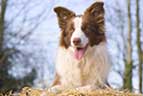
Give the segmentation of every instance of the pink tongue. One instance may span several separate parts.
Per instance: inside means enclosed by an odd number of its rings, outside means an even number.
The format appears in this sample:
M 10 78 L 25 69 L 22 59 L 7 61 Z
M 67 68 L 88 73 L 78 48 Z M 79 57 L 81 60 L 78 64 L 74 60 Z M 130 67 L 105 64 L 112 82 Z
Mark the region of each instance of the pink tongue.
M 79 60 L 83 57 L 85 50 L 85 48 L 81 49 L 77 50 L 77 48 L 74 53 L 74 57 L 78 60 Z

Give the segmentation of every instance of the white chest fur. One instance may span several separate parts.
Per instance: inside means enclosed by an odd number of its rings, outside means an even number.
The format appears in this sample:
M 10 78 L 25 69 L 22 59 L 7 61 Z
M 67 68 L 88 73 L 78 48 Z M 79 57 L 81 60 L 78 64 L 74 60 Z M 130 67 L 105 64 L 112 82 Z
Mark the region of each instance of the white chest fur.
M 106 44 L 104 43 L 99 44 L 101 45 L 90 47 L 88 48 L 83 58 L 79 61 L 74 58 L 71 52 L 71 50 L 67 49 L 67 50 L 63 48 L 59 48 L 57 56 L 56 66 L 56 70 L 57 72 L 60 76 L 60 81 L 62 85 L 70 87 L 77 87 L 79 86 L 91 84 L 92 85 L 100 85 L 104 84 L 108 74 L 110 65 L 110 61 L 106 46 Z

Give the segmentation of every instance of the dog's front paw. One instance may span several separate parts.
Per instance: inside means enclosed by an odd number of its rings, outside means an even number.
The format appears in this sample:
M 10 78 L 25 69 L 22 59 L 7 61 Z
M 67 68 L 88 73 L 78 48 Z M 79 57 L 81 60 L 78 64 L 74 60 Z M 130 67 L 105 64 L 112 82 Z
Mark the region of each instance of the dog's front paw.
M 54 86 L 48 89 L 49 92 L 56 93 L 60 93 L 63 89 L 63 87 L 59 85 L 55 85 L 57 86 Z
M 99 86 L 91 85 L 86 85 L 84 86 L 78 87 L 75 89 L 82 92 L 89 91 L 93 91 L 97 89 L 100 89 Z
M 92 91 L 93 90 L 92 86 L 88 85 L 87 86 L 77 87 L 76 90 L 83 92 L 88 91 Z

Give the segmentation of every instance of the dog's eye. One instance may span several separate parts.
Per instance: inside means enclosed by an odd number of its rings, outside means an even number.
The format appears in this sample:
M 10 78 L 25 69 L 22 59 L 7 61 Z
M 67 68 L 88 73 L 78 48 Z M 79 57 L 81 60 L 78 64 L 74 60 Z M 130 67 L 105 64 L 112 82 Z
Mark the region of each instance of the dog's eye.
M 82 26 L 81 29 L 86 35 L 88 32 L 88 25 L 84 26 Z
M 64 31 L 63 34 L 64 37 L 68 34 Z
M 71 26 L 70 29 L 71 33 L 72 32 L 74 31 L 74 27 Z
M 87 30 L 86 26 L 82 26 L 81 29 L 82 31 L 86 31 Z

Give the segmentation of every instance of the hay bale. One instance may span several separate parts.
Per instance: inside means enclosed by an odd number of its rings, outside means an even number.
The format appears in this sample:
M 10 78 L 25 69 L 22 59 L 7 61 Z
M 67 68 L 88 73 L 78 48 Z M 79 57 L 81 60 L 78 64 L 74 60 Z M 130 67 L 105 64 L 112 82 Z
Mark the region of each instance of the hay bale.
M 137 94 L 131 93 L 127 91 L 121 91 L 110 89 L 100 89 L 93 91 L 85 91 L 85 92 L 72 89 L 73 90 L 66 90 L 59 93 L 52 93 L 46 90 L 42 90 L 34 89 L 26 87 L 20 92 L 22 93 L 19 93 L 19 96 L 143 96 L 142 94 Z
M 20 93 L 19 92 L 19 96 L 55 96 L 56 94 L 50 92 L 45 90 L 35 89 L 27 87 L 24 87 Z

